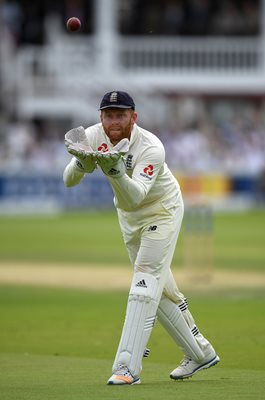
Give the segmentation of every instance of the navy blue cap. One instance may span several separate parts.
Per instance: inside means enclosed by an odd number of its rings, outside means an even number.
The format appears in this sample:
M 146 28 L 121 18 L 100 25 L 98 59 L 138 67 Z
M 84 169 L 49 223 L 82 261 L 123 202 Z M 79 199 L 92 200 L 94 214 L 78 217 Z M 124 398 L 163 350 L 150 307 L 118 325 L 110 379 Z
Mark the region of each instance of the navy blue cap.
M 108 108 L 114 108 L 135 109 L 135 104 L 132 98 L 128 93 L 121 91 L 113 91 L 105 94 L 100 104 L 100 106 L 99 110 L 102 110 Z

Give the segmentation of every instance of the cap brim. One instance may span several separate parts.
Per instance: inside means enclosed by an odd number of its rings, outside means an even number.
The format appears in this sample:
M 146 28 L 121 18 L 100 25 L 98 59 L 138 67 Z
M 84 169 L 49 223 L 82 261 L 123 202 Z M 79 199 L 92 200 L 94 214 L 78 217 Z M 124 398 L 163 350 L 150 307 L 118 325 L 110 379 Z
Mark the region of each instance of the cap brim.
M 101 110 L 109 108 L 115 108 L 130 109 L 134 109 L 134 107 L 133 106 L 123 105 L 108 105 L 106 106 L 100 107 L 99 110 Z

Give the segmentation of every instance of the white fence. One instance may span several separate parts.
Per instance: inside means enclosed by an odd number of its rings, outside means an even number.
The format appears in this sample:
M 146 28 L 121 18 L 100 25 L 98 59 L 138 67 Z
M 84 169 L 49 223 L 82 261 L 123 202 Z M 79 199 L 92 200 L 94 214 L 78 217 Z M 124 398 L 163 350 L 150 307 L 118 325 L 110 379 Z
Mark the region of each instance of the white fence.
M 168 71 L 185 73 L 190 72 L 194 74 L 201 73 L 223 73 L 232 72 L 238 75 L 246 71 L 252 73 L 261 69 L 263 60 L 262 53 L 262 44 L 259 39 L 247 38 L 192 38 L 150 38 L 142 37 L 137 39 L 122 39 L 120 43 L 120 47 L 119 51 L 122 67 L 132 70 L 137 73 L 147 69 L 152 72 L 157 72 L 161 70 L 165 73 Z

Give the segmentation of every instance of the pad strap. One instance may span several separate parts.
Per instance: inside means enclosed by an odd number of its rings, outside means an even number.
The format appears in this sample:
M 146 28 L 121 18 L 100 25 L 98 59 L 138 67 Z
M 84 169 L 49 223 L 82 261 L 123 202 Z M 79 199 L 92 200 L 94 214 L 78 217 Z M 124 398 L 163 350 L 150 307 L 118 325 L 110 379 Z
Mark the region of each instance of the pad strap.
M 158 319 L 159 321 L 168 332 L 176 343 L 182 350 L 184 354 L 190 357 L 195 361 L 200 363 L 204 359 L 204 355 L 197 342 L 191 330 L 183 316 L 182 312 L 178 306 L 170 300 L 164 296 L 163 296 L 160 302 L 157 313 Z

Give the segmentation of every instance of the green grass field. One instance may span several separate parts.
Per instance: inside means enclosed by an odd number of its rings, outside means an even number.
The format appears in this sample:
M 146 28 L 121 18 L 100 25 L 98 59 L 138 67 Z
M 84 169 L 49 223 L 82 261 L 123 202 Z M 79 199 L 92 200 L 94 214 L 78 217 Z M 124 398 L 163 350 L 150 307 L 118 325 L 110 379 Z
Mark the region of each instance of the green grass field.
M 106 264 L 110 266 L 117 264 L 128 264 L 128 256 L 123 244 L 115 212 L 99 212 L 95 213 L 72 213 L 55 216 L 21 217 L 0 217 L 0 241 L 1 245 L 0 262 L 6 260 L 44 262 L 80 263 Z M 257 270 L 263 270 L 265 266 L 265 210 L 261 211 L 252 211 L 244 213 L 223 213 L 214 215 L 213 225 L 214 255 L 214 263 L 219 268 L 235 268 Z M 185 232 L 184 227 L 181 231 L 172 267 L 184 265 L 184 252 Z M 197 244 L 204 246 L 204 234 L 202 233 Z
M 151 352 L 150 357 L 143 362 L 142 385 L 134 387 L 108 387 L 106 383 L 111 371 L 112 360 L 115 353 L 122 322 L 127 294 L 124 292 L 107 294 L 75 290 L 2 287 L 0 291 L 0 312 L 1 320 L 0 343 L 0 391 L 2 400 L 95 399 L 187 399 L 196 399 L 199 395 L 206 399 L 264 399 L 264 330 L 265 326 L 264 315 L 265 298 L 263 293 L 252 293 L 220 294 L 215 297 L 194 296 L 190 297 L 191 308 L 201 329 L 214 343 L 222 360 L 219 365 L 201 373 L 189 380 L 182 382 L 174 382 L 167 376 L 181 358 L 181 354 L 159 325 L 155 326 L 149 345 Z
M 92 291 L 72 289 L 39 288 L 13 285 L 0 285 L 0 400 L 73 400 L 93 399 L 134 400 L 183 399 L 194 400 L 200 397 L 207 400 L 263 399 L 265 386 L 264 348 L 265 338 L 265 292 L 260 289 L 198 293 L 188 292 L 189 303 L 199 328 L 214 343 L 222 362 L 215 367 L 197 374 L 191 379 L 177 383 L 169 379 L 169 373 L 183 357 L 172 341 L 158 324 L 154 328 L 149 345 L 151 352 L 150 357 L 143 362 L 142 385 L 129 387 L 108 387 L 106 382 L 111 373 L 111 368 L 123 322 L 127 296 L 127 291 Z M 122 242 L 116 217 L 113 212 L 30 217 L 0 217 L 0 263 L 25 261 L 40 263 L 55 262 L 59 264 L 76 262 L 103 265 L 128 264 L 127 254 Z M 255 211 L 241 214 L 218 214 L 214 216 L 214 231 L 215 267 L 223 269 L 265 271 L 265 212 Z M 174 262 L 174 268 L 183 267 L 185 236 L 182 231 Z

